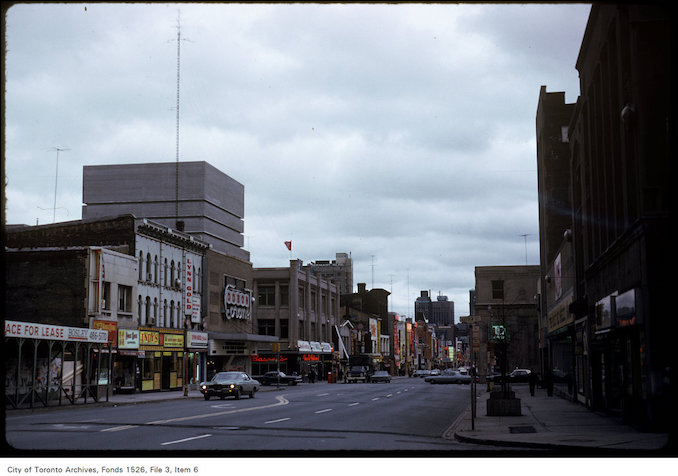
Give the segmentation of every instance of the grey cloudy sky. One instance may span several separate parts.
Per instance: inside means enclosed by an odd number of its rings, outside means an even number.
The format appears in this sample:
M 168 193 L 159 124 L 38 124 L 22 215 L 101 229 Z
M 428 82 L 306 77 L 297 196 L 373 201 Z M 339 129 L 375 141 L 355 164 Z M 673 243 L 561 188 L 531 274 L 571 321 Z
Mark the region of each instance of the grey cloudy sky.
M 550 92 L 566 91 L 566 102 L 575 102 L 580 90 L 575 64 L 590 10 L 589 4 L 94 4 L 16 4 L 6 12 L 5 156 L 7 223 L 42 224 L 81 218 L 83 165 L 175 161 L 176 153 L 177 18 L 181 18 L 181 46 L 180 161 L 207 161 L 245 186 L 245 243 L 255 267 L 287 266 L 291 257 L 283 241 L 293 240 L 293 257 L 308 261 L 334 258 L 336 252 L 350 252 L 354 261 L 354 281 L 393 291 L 391 310 L 409 315 L 421 289 L 454 299 L 456 317 L 469 314 L 468 291 L 474 287 L 474 266 L 537 264 L 539 260 L 535 120 L 540 85 Z M 69 149 L 59 154 L 57 183 L 55 147 Z

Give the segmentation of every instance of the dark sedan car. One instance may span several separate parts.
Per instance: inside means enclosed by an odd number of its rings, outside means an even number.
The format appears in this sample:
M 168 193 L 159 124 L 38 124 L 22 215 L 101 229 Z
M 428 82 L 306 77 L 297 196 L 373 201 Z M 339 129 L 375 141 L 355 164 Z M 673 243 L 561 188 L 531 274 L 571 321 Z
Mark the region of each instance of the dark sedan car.
M 279 383 L 285 385 L 297 385 L 298 383 L 302 383 L 302 377 L 295 375 L 288 375 L 281 371 L 280 372 L 274 371 L 269 371 L 259 378 L 263 386 L 264 385 L 277 385 L 279 381 Z
M 238 400 L 242 394 L 247 394 L 250 398 L 254 398 L 255 393 L 259 390 L 260 384 L 257 380 L 252 379 L 247 373 L 239 371 L 229 371 L 225 372 L 218 372 L 211 380 L 200 383 L 200 390 L 206 400 L 208 400 L 213 396 L 217 396 L 223 399 L 227 396 L 233 396 Z

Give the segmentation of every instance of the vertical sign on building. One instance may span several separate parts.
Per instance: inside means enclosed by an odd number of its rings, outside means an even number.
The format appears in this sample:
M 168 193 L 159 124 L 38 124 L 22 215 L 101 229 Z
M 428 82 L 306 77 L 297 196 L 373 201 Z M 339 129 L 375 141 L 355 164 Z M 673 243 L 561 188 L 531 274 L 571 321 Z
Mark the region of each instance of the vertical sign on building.
M 186 254 L 184 265 L 185 282 L 184 293 L 184 309 L 185 315 L 193 316 L 193 286 L 194 282 L 193 271 L 193 261 L 190 255 Z

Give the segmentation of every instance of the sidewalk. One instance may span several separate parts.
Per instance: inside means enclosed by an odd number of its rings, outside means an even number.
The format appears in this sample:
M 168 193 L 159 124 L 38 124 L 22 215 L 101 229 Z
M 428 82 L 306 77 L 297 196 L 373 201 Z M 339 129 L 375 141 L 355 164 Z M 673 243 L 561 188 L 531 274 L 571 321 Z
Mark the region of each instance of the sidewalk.
M 548 397 L 545 389 L 537 388 L 534 397 L 530 395 L 528 385 L 515 384 L 511 389 L 521 401 L 521 416 L 486 416 L 486 404 L 489 394 L 479 384 L 475 419 L 472 423 L 470 404 L 466 412 L 460 416 L 446 435 L 462 442 L 511 447 L 535 448 L 560 452 L 577 452 L 601 456 L 618 453 L 629 454 L 676 456 L 676 448 L 669 448 L 669 435 L 665 433 L 646 433 L 621 423 L 617 418 L 591 411 L 582 405 L 557 396 Z

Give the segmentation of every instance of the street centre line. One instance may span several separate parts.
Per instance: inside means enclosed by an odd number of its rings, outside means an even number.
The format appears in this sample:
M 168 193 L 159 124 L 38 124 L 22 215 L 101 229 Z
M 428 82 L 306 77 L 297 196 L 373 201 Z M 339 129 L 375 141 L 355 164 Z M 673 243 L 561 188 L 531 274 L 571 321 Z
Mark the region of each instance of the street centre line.
M 393 394 L 390 394 L 386 395 L 386 398 L 389 398 L 393 396 Z
M 358 402 L 354 402 L 356 403 L 349 404 L 348 406 L 355 406 L 361 404 Z
M 130 429 L 138 427 L 138 425 L 124 425 L 122 426 L 112 427 L 100 430 L 100 432 L 113 432 L 120 431 L 128 429 Z
M 263 423 L 268 424 L 269 424 L 281 422 L 286 421 L 292 419 L 288 417 L 289 418 L 283 418 L 275 420 L 267 421 Z
M 380 399 L 379 397 L 376 397 L 372 399 L 372 401 L 376 401 Z
M 213 436 L 210 434 L 204 434 L 206 435 L 195 436 L 197 437 L 192 437 L 174 441 L 166 442 L 162 443 L 161 446 L 164 446 L 174 444 L 181 443 L 193 440 L 205 438 Z
M 314 412 L 317 414 L 328 412 L 334 410 L 332 409 L 323 409 L 325 410 L 321 410 Z
M 251 407 L 240 409 L 209 413 L 196 415 L 156 421 L 145 423 L 149 425 L 158 425 L 170 423 L 180 422 L 197 419 L 214 417 L 228 414 L 241 413 L 262 409 L 275 407 L 289 404 L 289 402 L 284 396 L 277 396 L 278 403 L 277 403 L 255 407 Z
M 328 393 L 323 393 L 321 394 L 315 395 L 319 397 L 322 396 L 326 396 L 330 394 Z

